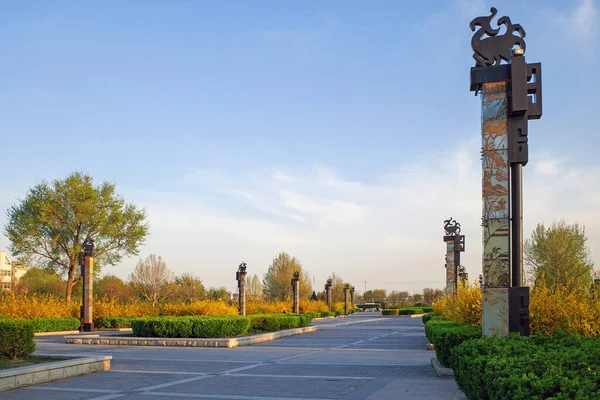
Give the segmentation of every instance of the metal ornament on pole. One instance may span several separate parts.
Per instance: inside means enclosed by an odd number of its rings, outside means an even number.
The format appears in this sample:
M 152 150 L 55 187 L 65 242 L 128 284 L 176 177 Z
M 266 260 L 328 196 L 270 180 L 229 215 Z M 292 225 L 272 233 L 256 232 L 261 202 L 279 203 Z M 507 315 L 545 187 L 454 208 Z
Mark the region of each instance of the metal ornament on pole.
M 236 279 L 238 283 L 238 300 L 239 308 L 238 306 L 239 315 L 246 316 L 246 280 L 245 278 L 247 274 L 246 270 L 247 266 L 246 262 L 242 262 L 239 266 L 236 275 Z
M 522 167 L 528 163 L 528 120 L 541 118 L 542 112 L 542 84 L 540 63 L 526 63 L 524 55 L 526 47 L 524 39 L 526 34 L 520 24 L 513 24 L 508 16 L 500 17 L 497 22 L 498 28 L 492 28 L 492 19 L 497 15 L 497 8 L 491 7 L 491 15 L 473 19 L 469 26 L 474 33 L 471 44 L 476 65 L 470 69 L 470 90 L 482 94 L 483 214 L 484 245 L 482 290 L 483 294 L 483 333 L 504 335 L 510 332 L 517 332 L 526 337 L 529 333 L 529 288 L 523 286 L 522 247 Z M 503 34 L 499 34 L 503 24 L 506 29 Z

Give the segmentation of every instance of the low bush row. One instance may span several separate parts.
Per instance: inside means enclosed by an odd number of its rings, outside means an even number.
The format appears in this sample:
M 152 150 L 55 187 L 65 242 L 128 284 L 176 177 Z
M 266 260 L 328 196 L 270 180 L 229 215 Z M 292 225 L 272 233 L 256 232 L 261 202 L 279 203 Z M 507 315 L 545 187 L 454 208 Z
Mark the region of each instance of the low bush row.
M 131 321 L 138 317 L 126 317 L 110 316 L 106 316 L 96 321 L 95 326 L 96 328 L 117 329 L 127 328 L 131 328 Z
M 400 310 L 396 309 L 385 309 L 383 310 L 382 311 L 382 315 L 389 316 L 398 316 Z
M 438 361 L 445 367 L 452 367 L 452 350 L 465 341 L 473 339 L 480 338 L 482 334 L 480 327 L 475 327 L 465 324 L 460 324 L 446 319 L 440 316 L 433 316 L 425 325 L 425 332 L 428 339 L 434 346 Z
M 48 318 L 33 318 L 29 320 L 35 333 L 44 332 L 52 332 L 69 331 L 78 330 L 80 326 L 80 319 L 73 317 L 50 317 Z
M 35 345 L 34 330 L 33 324 L 30 321 L 22 319 L 0 319 L 0 356 L 11 359 L 21 358 L 35 351 L 36 343 Z
M 285 314 L 254 314 L 247 316 L 251 323 L 250 330 L 252 333 L 269 332 L 284 329 L 290 329 L 309 326 L 313 318 L 309 315 Z
M 335 312 L 325 311 L 320 312 L 316 311 L 315 312 L 311 312 L 304 314 L 310 316 L 313 318 L 322 318 L 335 316 L 336 314 Z
M 507 337 L 487 336 L 478 339 L 465 341 L 452 351 L 452 365 L 456 381 L 461 389 L 469 399 L 600 399 L 600 339 L 588 338 L 563 334 L 552 336 L 535 335 L 528 338 L 512 334 Z
M 286 314 L 254 314 L 247 316 L 193 316 L 171 317 L 149 317 L 135 318 L 128 320 L 113 320 L 103 319 L 108 324 L 130 324 L 134 336 L 145 337 L 188 338 L 211 338 L 236 336 L 250 332 L 254 333 L 267 332 L 309 326 L 313 318 L 308 315 Z
M 427 313 L 422 316 L 422 322 L 425 324 L 432 318 L 435 316 L 437 316 L 437 314 L 430 312 L 431 313 Z
M 247 332 L 250 327 L 250 321 L 249 317 L 237 316 L 185 316 L 183 317 L 144 317 L 131 320 L 131 326 L 134 336 L 143 337 L 186 338 L 205 338 L 228 337 L 236 336 Z

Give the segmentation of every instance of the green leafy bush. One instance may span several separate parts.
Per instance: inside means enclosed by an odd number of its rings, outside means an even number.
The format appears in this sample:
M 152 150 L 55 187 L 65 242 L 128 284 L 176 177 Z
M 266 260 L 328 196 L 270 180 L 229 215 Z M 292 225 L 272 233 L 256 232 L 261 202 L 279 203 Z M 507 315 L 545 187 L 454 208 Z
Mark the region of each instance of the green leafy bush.
M 33 318 L 29 320 L 35 333 L 42 332 L 54 332 L 67 331 L 78 330 L 80 326 L 80 319 L 73 317 L 42 317 L 40 318 Z
M 423 310 L 424 309 L 411 307 L 412 308 L 400 308 L 399 311 L 399 315 L 409 315 L 424 314 Z
M 334 312 L 329 311 L 325 311 L 320 313 L 320 317 L 332 317 L 333 315 L 333 317 L 337 314 Z
M 344 310 L 339 310 L 335 311 L 335 316 L 340 316 L 344 315 Z
M 382 310 L 382 315 L 391 316 L 398 316 L 399 314 L 399 310 L 397 309 L 386 309 Z
M 130 317 L 108 316 L 103 317 L 95 323 L 95 326 L 99 328 L 115 329 L 130 328 L 132 319 L 137 317 Z
M 203 338 L 226 337 L 236 336 L 247 332 L 250 327 L 250 318 L 241 316 L 187 316 L 185 317 L 151 317 L 135 318 L 131 320 L 131 326 L 134 336 L 147 337 L 188 338 Z
M 464 342 L 452 350 L 453 366 L 456 381 L 467 397 L 473 399 L 547 399 L 600 399 L 600 339 L 558 334 L 553 337 L 537 335 L 527 338 L 512 334 L 507 337 L 488 336 Z
M 422 309 L 421 310 L 425 313 L 428 313 L 433 312 L 433 307 L 431 306 L 422 306 L 418 307 Z
M 30 321 L 22 319 L 0 319 L 0 356 L 6 357 L 10 359 L 14 359 L 23 357 L 35 351 L 36 346 L 35 341 L 33 325 Z
M 441 317 L 432 317 L 425 325 L 426 335 L 430 342 L 434 344 L 437 359 L 444 367 L 452 367 L 452 350 L 463 342 L 468 340 L 480 338 L 482 334 L 480 327 L 475 327 L 465 324 L 459 324 L 453 321 L 446 320 Z
M 428 322 L 431 318 L 437 315 L 436 313 L 430 312 L 431 313 L 427 313 L 422 316 L 422 320 L 424 324 Z
M 308 314 L 299 315 L 297 314 L 255 314 L 247 316 L 249 317 L 251 325 L 250 330 L 253 332 L 267 332 L 276 331 L 282 329 L 290 329 L 307 326 L 312 322 L 312 316 Z

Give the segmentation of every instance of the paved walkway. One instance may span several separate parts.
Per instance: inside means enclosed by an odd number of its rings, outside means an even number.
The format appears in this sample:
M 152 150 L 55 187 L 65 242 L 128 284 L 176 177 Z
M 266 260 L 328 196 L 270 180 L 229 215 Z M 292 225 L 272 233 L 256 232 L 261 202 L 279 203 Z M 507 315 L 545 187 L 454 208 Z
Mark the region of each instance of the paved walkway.
M 87 375 L 2 393 L 0 397 L 4 400 L 20 399 L 25 400 L 93 400 L 129 399 L 134 400 L 231 399 L 264 400 L 347 399 L 399 400 L 410 399 L 458 399 L 456 384 L 452 378 L 438 378 L 429 363 L 434 352 L 425 350 L 426 340 L 420 318 L 386 318 L 374 313 L 361 313 L 346 318 L 314 321 L 325 328 L 314 333 L 284 338 L 260 344 L 235 348 L 181 348 L 66 345 L 61 337 L 38 337 L 37 354 L 100 354 L 113 356 L 111 371 Z

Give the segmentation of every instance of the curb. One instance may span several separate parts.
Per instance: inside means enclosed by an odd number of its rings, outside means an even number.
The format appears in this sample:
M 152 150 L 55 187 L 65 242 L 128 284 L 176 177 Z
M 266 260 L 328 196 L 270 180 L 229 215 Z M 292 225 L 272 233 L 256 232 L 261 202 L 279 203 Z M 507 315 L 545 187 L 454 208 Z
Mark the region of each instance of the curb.
M 78 334 L 79 332 L 78 330 L 75 330 L 71 331 L 65 331 L 45 332 L 39 332 L 34 334 L 35 337 L 54 336 L 55 335 L 69 335 Z
M 190 347 L 235 347 L 265 342 L 284 337 L 313 332 L 322 328 L 321 326 L 307 326 L 309 327 L 298 328 L 249 336 L 234 338 L 158 338 L 136 337 L 108 337 L 96 335 L 65 336 L 65 343 L 70 344 L 101 345 L 157 346 Z
M 110 361 L 113 356 L 83 357 L 75 357 L 64 361 L 65 355 L 42 355 L 45 357 L 56 357 L 59 361 L 36 365 L 9 369 L 0 372 L 0 392 L 61 379 L 69 378 L 74 376 L 110 370 Z
M 454 375 L 453 370 L 450 368 L 443 367 L 435 356 L 431 360 L 431 364 L 435 370 L 438 376 L 443 377 L 451 376 L 453 377 Z

